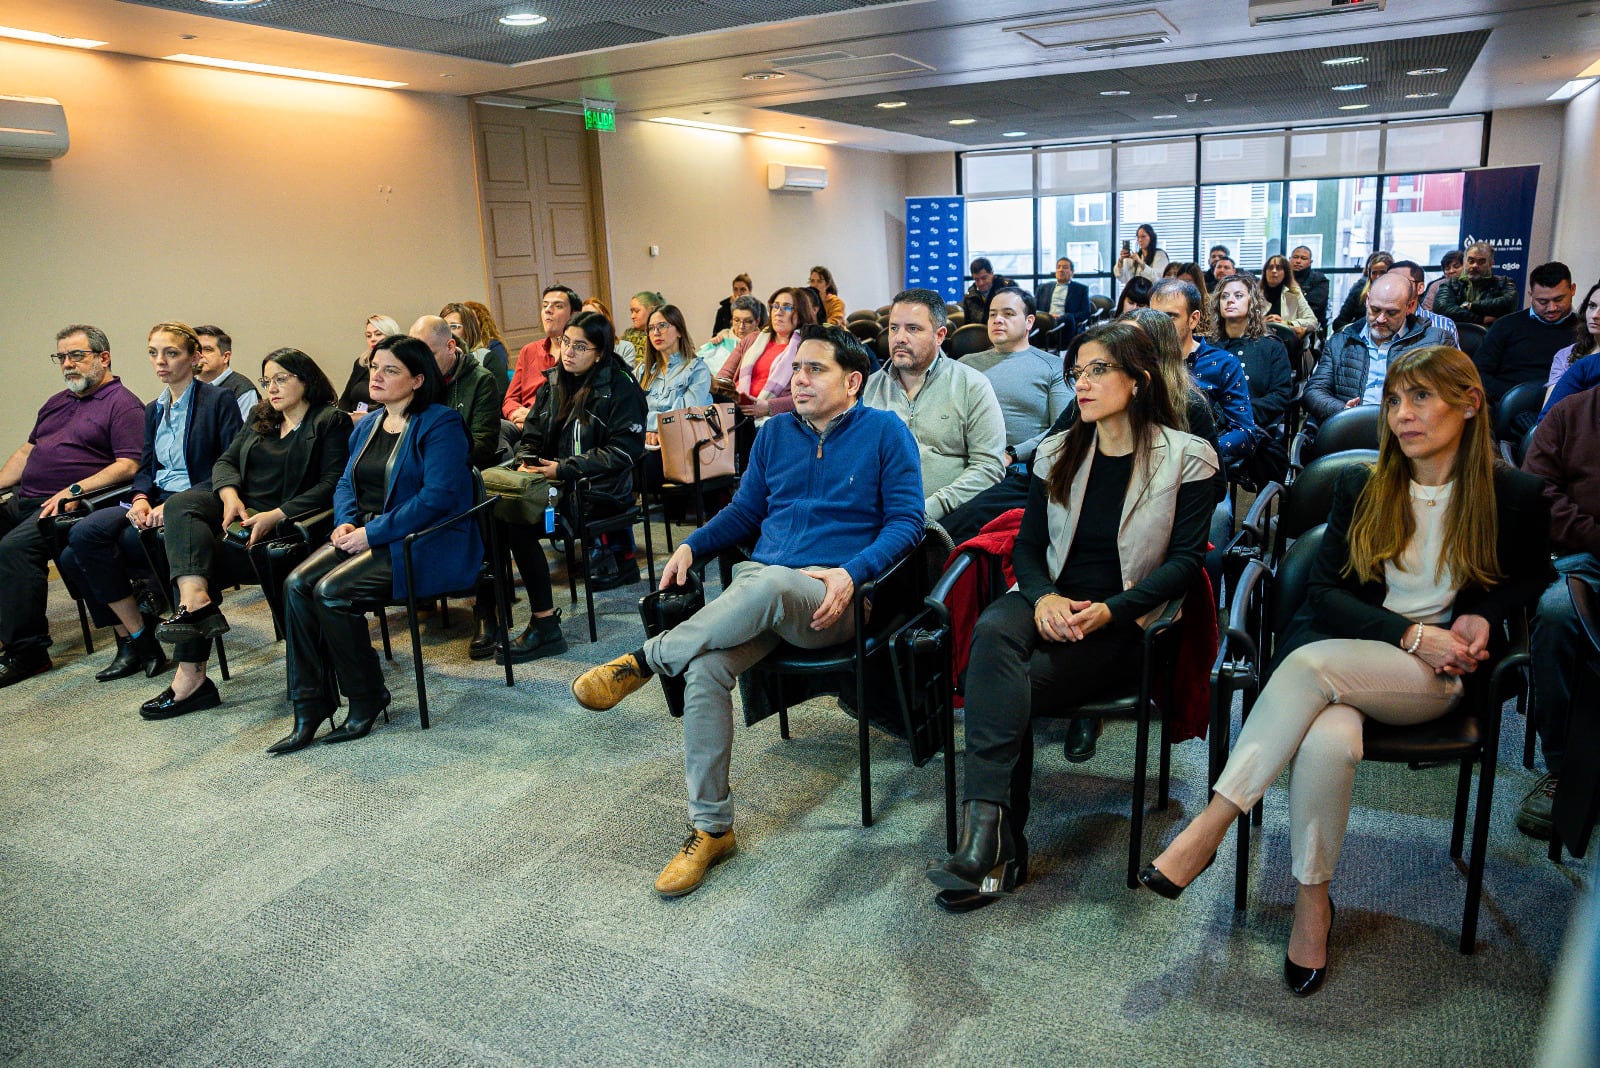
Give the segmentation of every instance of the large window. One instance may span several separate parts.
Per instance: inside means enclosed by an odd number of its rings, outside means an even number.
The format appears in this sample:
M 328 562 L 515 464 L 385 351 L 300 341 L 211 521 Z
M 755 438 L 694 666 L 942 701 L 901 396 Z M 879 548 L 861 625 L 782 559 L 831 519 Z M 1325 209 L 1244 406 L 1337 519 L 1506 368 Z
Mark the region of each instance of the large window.
M 1123 241 L 1136 247 L 1136 228 L 1149 224 L 1172 261 L 1203 260 L 1211 245 L 1226 245 L 1242 269 L 1257 273 L 1267 257 L 1305 244 L 1330 282 L 1332 316 L 1376 248 L 1432 266 L 1457 243 L 1464 168 L 1482 164 L 1482 116 L 1212 135 L 966 153 L 961 156 L 962 192 L 968 199 L 968 259 L 987 255 L 999 272 L 1027 286 L 1049 278 L 1060 255 L 1074 260 L 1075 277 L 1097 293 L 1114 296 L 1114 266 Z

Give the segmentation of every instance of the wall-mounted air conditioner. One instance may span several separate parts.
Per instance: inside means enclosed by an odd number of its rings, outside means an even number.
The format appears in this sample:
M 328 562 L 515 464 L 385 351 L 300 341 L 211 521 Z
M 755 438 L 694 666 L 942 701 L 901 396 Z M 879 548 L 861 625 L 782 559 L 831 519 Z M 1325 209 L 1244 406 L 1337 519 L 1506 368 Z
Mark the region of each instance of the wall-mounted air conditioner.
M 1387 0 L 1249 0 L 1248 10 L 1250 26 L 1369 11 L 1383 11 Z
M 67 152 L 69 145 L 68 131 L 64 108 L 55 99 L 0 95 L 0 158 L 41 159 L 58 159 Z
M 768 167 L 768 190 L 790 190 L 811 191 L 826 189 L 828 182 L 828 173 L 826 167 L 821 167 L 769 162 Z

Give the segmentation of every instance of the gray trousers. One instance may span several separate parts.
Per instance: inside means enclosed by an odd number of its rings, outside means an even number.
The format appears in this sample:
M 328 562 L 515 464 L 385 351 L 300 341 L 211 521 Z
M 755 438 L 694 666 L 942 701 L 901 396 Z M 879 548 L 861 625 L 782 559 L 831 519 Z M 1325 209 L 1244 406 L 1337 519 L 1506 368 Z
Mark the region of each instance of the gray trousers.
M 695 828 L 716 834 L 731 828 L 733 809 L 729 785 L 729 765 L 733 736 L 732 691 L 740 675 L 785 641 L 803 648 L 822 648 L 852 639 L 854 618 L 848 609 L 836 623 L 820 632 L 811 628 L 811 619 L 826 594 L 823 583 L 801 570 L 746 561 L 735 565 L 730 585 L 689 620 L 645 642 L 644 653 L 653 672 L 685 678 L 684 743 L 690 818 Z

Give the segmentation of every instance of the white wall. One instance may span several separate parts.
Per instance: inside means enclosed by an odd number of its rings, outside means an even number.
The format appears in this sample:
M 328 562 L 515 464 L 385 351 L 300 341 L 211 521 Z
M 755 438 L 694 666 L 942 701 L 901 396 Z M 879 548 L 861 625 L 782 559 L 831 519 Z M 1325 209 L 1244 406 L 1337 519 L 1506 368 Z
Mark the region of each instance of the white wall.
M 905 156 L 907 197 L 928 196 L 952 196 L 956 190 L 956 158 L 953 152 L 916 153 Z
M 454 299 L 484 299 L 485 281 L 467 106 L 461 98 L 320 84 L 46 46 L 0 43 L 5 93 L 59 98 L 66 110 L 72 144 L 67 156 L 52 162 L 0 161 L 0 305 L 8 314 L 11 342 L 0 356 L 6 387 L 0 397 L 0 455 L 24 441 L 40 403 L 62 385 L 47 358 L 59 327 L 83 321 L 104 328 L 112 343 L 113 369 L 145 401 L 160 393 L 144 351 L 149 326 L 166 319 L 222 325 L 235 339 L 235 367 L 254 378 L 267 351 L 289 344 L 311 353 L 342 388 L 369 314 L 392 314 L 405 329 L 415 317 Z
M 1600 203 L 1597 193 L 1600 188 L 1600 84 L 1569 101 L 1564 114 L 1564 142 L 1561 163 L 1561 181 L 1554 214 L 1554 255 L 1572 269 L 1580 297 L 1600 276 L 1600 244 L 1596 216 Z
M 782 284 L 804 284 L 813 264 L 829 266 L 849 311 L 886 304 L 903 278 L 905 167 L 902 156 L 676 127 L 618 118 L 616 132 L 598 135 L 613 295 L 623 327 L 627 300 L 635 291 L 656 290 L 683 310 L 696 343 L 708 337 L 718 302 L 729 294 L 734 274 L 749 273 L 761 300 Z M 812 193 L 768 191 L 766 182 L 769 161 L 827 167 L 828 188 Z M 650 245 L 659 246 L 659 256 L 649 256 Z
M 1494 111 L 1491 118 L 1488 166 L 1541 165 L 1530 237 L 1528 268 L 1559 258 L 1554 253 L 1554 220 L 1557 202 L 1563 182 L 1562 170 L 1564 109 L 1561 105 Z

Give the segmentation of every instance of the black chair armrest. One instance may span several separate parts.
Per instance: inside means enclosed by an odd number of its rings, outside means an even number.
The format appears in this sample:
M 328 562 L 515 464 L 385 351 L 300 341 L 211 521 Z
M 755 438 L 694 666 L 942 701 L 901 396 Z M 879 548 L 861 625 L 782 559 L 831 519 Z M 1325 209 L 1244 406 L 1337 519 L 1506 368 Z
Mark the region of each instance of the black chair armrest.
M 285 538 L 275 540 L 289 540 L 298 539 L 308 545 L 317 546 L 328 540 L 335 525 L 334 511 L 330 508 L 305 513 L 292 517 L 287 517 L 279 527 L 290 532 Z
M 132 485 L 130 481 L 110 486 L 84 495 L 75 499 L 70 498 L 64 501 L 62 507 L 57 513 L 57 517 L 82 518 L 98 508 L 118 502 L 130 492 Z
M 1277 482 L 1270 482 L 1259 493 L 1243 520 L 1240 529 L 1241 533 L 1248 531 L 1254 540 L 1253 544 L 1259 547 L 1266 545 L 1267 526 L 1273 509 L 1284 492 L 1284 486 Z
M 433 526 L 405 536 L 403 545 L 407 554 L 415 543 L 471 518 L 477 517 L 497 503 L 496 498 L 488 497 L 479 501 L 463 512 L 440 521 Z
M 945 570 L 933 588 L 924 600 L 924 604 L 935 612 L 942 622 L 948 622 L 949 611 L 947 602 L 955 585 L 968 570 L 980 563 L 977 551 L 964 549 Z

